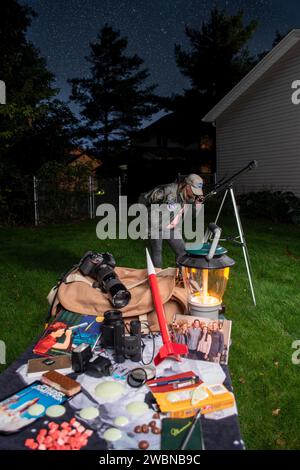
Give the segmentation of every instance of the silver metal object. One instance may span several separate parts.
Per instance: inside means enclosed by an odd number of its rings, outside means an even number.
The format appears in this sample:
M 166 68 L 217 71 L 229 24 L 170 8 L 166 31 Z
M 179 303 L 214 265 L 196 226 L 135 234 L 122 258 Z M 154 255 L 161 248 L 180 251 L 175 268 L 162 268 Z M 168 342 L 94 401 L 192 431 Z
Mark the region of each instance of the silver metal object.
M 251 293 L 254 305 L 256 306 L 256 299 L 252 279 L 253 273 L 252 269 L 248 250 L 244 233 L 238 209 L 236 202 L 234 191 L 231 185 L 225 192 L 220 206 L 215 220 L 215 224 L 217 224 L 228 193 L 230 193 L 231 198 L 238 230 L 239 235 L 232 240 L 242 247 L 248 278 Z M 221 239 L 222 241 L 226 241 L 226 239 Z

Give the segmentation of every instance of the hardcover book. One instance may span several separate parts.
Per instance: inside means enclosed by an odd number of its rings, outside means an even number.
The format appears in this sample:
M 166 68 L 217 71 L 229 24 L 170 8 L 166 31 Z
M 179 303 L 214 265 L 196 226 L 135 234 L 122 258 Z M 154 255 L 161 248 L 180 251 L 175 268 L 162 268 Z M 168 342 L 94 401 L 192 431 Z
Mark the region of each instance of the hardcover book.
M 83 315 L 65 310 L 61 310 L 52 320 L 48 325 L 44 333 L 33 349 L 33 353 L 44 356 L 51 356 L 67 354 L 70 355 L 72 350 L 83 343 L 90 345 L 92 350 L 93 350 L 100 336 L 101 330 L 101 323 L 99 318 L 91 315 Z
M 63 374 L 68 374 L 73 372 L 71 362 L 71 358 L 69 354 L 65 354 L 55 357 L 48 357 L 44 358 L 32 359 L 28 361 L 27 370 L 27 377 L 36 377 L 40 376 L 46 372 L 54 370 L 59 370 Z
M 49 386 L 38 381 L 37 381 L 32 384 L 15 393 L 15 394 L 0 402 L 0 432 L 6 434 L 14 433 L 32 423 L 37 419 L 45 415 L 47 408 L 53 405 L 59 405 L 63 403 L 67 400 L 67 396 L 63 393 Z

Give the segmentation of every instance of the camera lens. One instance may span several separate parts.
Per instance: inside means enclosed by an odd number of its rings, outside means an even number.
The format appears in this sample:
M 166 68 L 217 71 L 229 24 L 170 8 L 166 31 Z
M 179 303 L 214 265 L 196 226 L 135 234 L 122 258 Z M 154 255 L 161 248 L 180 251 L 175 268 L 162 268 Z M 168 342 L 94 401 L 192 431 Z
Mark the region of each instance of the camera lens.
M 122 284 L 112 268 L 108 265 L 100 267 L 97 272 L 97 278 L 98 282 L 102 285 L 104 289 L 109 295 L 112 303 L 115 308 L 122 308 L 126 306 L 129 302 L 131 298 L 131 294 L 130 293 L 123 284 Z
M 134 388 L 138 388 L 142 386 L 146 382 L 147 378 L 147 374 L 145 370 L 142 368 L 136 368 L 129 372 L 128 376 L 127 377 L 127 381 L 130 386 Z
M 102 330 L 101 343 L 103 347 L 110 348 L 114 348 L 114 326 L 116 322 L 122 320 L 122 314 L 123 313 L 118 310 L 109 310 L 104 313 L 104 321 L 102 325 Z
M 130 292 L 126 290 L 121 289 L 117 291 L 113 297 L 112 295 L 112 302 L 115 308 L 122 308 L 126 306 L 129 302 L 131 298 L 131 296 Z

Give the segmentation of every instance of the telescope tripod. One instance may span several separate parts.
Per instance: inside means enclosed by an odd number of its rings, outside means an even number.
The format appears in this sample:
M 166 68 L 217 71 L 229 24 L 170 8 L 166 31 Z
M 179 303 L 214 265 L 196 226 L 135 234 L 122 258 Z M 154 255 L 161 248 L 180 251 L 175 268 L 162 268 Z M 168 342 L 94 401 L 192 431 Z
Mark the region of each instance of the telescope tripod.
M 252 279 L 253 273 L 252 269 L 248 250 L 244 233 L 236 202 L 235 196 L 232 184 L 230 184 L 226 189 L 220 206 L 215 220 L 216 226 L 220 216 L 226 199 L 229 193 L 230 194 L 237 226 L 239 235 L 235 237 L 228 237 L 224 239 L 221 239 L 221 241 L 231 241 L 236 244 L 242 247 L 244 259 L 246 267 L 251 293 L 254 305 L 256 306 L 256 299 L 254 291 Z

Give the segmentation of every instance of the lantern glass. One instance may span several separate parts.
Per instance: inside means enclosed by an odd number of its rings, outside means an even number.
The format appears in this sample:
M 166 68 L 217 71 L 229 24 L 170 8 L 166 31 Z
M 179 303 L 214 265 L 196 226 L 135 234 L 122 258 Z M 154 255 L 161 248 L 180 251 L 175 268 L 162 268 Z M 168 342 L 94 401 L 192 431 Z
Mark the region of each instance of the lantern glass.
M 229 267 L 217 269 L 199 269 L 183 266 L 183 276 L 184 282 L 188 295 L 188 300 L 191 305 L 207 307 L 211 307 L 220 305 L 224 294 L 229 276 Z

